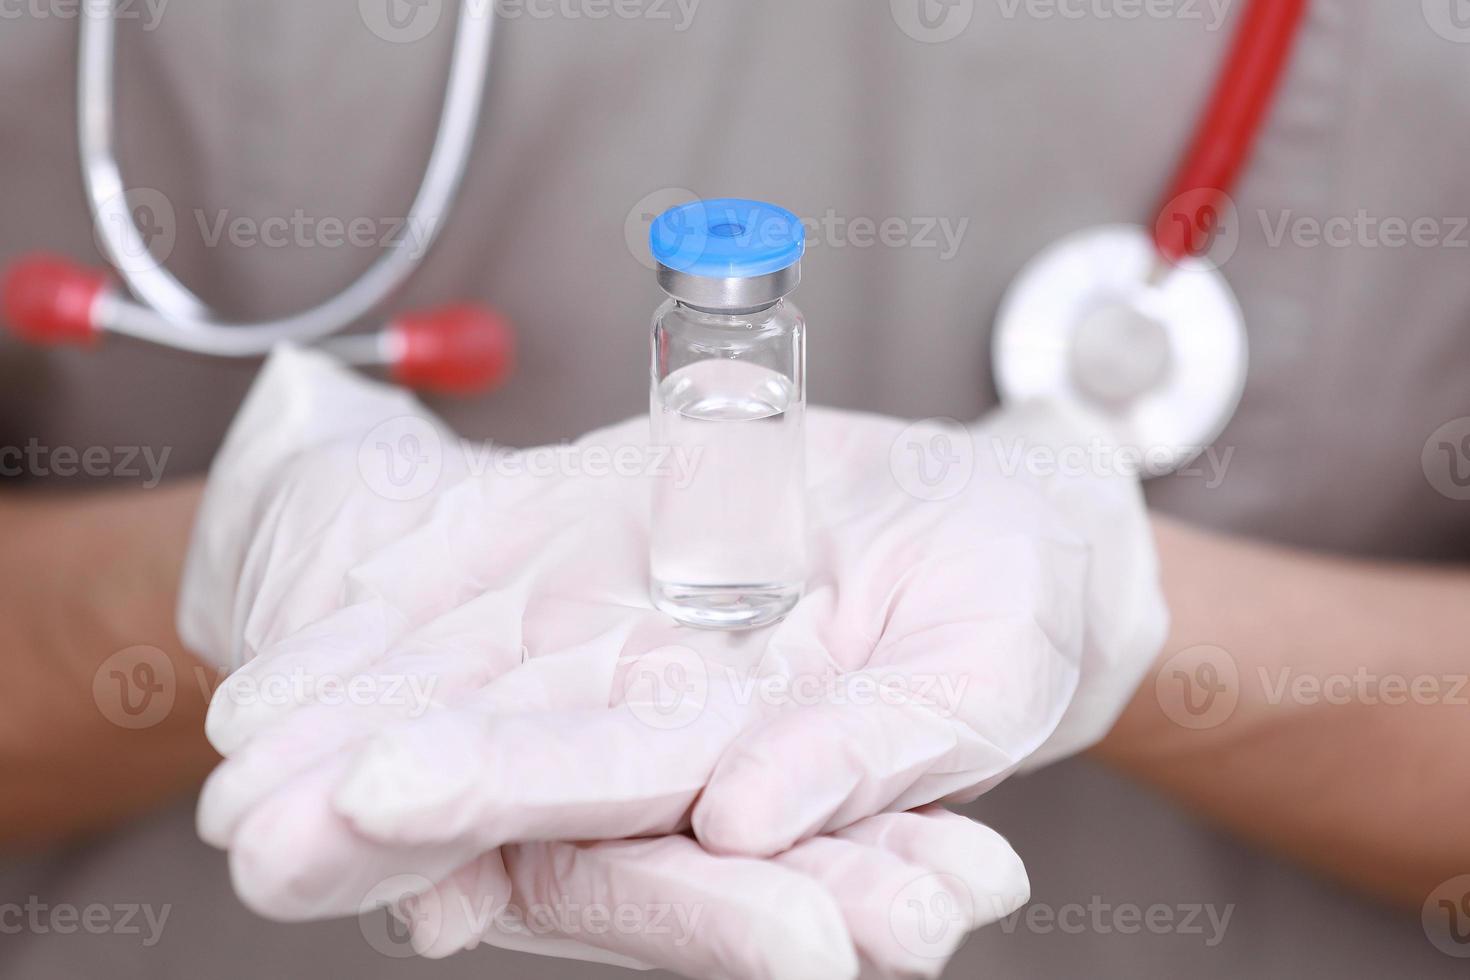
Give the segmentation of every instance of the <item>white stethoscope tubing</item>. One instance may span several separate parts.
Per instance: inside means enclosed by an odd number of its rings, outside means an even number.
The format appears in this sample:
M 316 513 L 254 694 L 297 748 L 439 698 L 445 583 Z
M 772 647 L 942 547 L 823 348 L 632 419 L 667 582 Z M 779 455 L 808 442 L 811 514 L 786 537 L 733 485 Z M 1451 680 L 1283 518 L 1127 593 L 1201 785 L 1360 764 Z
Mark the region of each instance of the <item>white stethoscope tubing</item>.
M 474 3 L 461 3 L 445 97 L 433 148 L 408 218 L 409 227 L 425 228 L 425 241 L 390 249 L 347 288 L 317 306 L 284 318 L 241 323 L 223 321 L 149 253 L 132 217 L 114 147 L 116 125 L 113 107 L 116 21 L 111 1 L 104 15 L 81 18 L 79 72 L 79 136 L 86 193 L 99 240 L 137 303 L 113 295 L 99 299 L 108 306 L 97 312 L 110 331 L 197 353 L 233 357 L 259 357 L 281 342 L 309 343 L 339 332 L 370 313 L 410 278 L 438 234 L 461 185 L 474 142 L 491 56 L 495 17 L 478 14 Z

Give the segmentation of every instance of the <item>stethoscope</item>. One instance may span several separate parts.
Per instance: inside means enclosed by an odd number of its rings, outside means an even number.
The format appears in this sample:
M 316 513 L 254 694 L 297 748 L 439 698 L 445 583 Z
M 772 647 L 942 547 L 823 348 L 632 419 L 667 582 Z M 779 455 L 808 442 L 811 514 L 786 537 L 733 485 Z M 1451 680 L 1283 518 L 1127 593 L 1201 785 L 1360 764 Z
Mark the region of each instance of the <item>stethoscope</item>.
M 1251 0 L 1213 96 L 1153 229 L 1120 224 L 1079 232 L 1046 249 L 1025 267 L 1003 300 L 993 337 L 992 354 L 1000 396 L 1010 404 L 1042 399 L 1065 403 L 1104 420 L 1110 440 L 1147 461 L 1150 475 L 1178 469 L 1218 438 L 1240 402 L 1248 369 L 1248 345 L 1243 314 L 1225 277 L 1205 258 L 1234 186 L 1255 144 L 1303 21 L 1308 0 Z M 393 248 L 346 289 L 318 306 L 287 318 L 253 323 L 224 323 L 151 255 L 130 209 L 113 148 L 114 19 L 108 15 L 82 18 L 79 79 L 80 138 L 86 191 L 98 236 L 126 292 L 107 276 L 52 256 L 30 256 L 11 266 L 3 287 L 6 317 L 20 336 L 41 343 L 86 343 L 112 332 L 175 348 L 223 357 L 260 357 L 279 342 L 320 342 L 370 314 L 413 275 L 442 221 L 429 221 L 423 249 Z M 465 391 L 495 383 L 509 373 L 512 336 L 506 321 L 487 309 L 466 305 L 400 316 L 376 333 L 340 338 L 325 346 L 349 363 L 389 365 L 396 380 L 412 385 Z M 434 146 L 410 216 L 447 215 L 469 161 L 490 59 L 494 18 L 477 15 L 475 4 L 462 3 L 446 93 Z
M 1001 401 L 1012 405 L 1038 399 L 1067 405 L 1101 422 L 1100 435 L 1133 471 L 1153 477 L 1179 471 L 1219 438 L 1240 404 L 1248 371 L 1248 344 L 1244 315 L 1226 278 L 1206 256 L 1230 211 L 1230 195 L 1251 154 L 1301 28 L 1308 0 L 1251 0 L 1211 100 L 1152 230 L 1126 224 L 1080 231 L 1046 249 L 1025 266 L 1003 300 L 993 334 L 992 359 Z
M 421 263 L 458 194 L 473 146 L 491 54 L 495 18 L 478 12 L 479 4 L 461 3 L 445 96 L 433 148 L 406 223 L 422 232 L 414 244 L 391 247 L 350 285 L 317 306 L 283 318 L 247 323 L 226 323 L 155 258 L 137 222 L 114 151 L 115 9 L 111 2 L 79 19 L 79 139 L 85 189 L 97 237 L 118 279 L 57 256 L 39 253 L 21 258 L 7 270 L 3 285 L 4 317 L 21 338 L 41 344 L 91 344 L 105 334 L 125 335 L 175 349 L 228 358 L 259 358 L 279 343 L 319 344 L 369 315 L 406 283 Z M 375 332 L 338 338 L 320 345 L 349 364 L 387 366 L 396 381 L 416 387 L 465 392 L 492 387 L 510 372 L 514 336 L 505 320 L 493 311 L 469 303 L 401 314 Z

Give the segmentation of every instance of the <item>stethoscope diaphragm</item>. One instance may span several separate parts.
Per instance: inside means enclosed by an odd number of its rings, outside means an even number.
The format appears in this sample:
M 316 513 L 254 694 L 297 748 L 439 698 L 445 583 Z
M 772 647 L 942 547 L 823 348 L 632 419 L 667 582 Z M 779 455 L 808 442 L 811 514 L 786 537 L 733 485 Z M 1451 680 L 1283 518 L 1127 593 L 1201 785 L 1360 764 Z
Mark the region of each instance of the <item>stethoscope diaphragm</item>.
M 1183 468 L 1217 439 L 1233 415 L 1243 393 L 1248 367 L 1248 342 L 1242 311 L 1226 279 L 1209 260 L 1188 258 L 1162 265 L 1153 237 L 1141 226 L 1117 225 L 1085 230 L 1059 241 L 1034 258 L 1013 283 L 1002 304 L 991 343 L 998 392 L 1008 405 L 1037 400 L 1057 402 L 1097 418 L 1113 452 L 1143 476 L 1160 476 Z

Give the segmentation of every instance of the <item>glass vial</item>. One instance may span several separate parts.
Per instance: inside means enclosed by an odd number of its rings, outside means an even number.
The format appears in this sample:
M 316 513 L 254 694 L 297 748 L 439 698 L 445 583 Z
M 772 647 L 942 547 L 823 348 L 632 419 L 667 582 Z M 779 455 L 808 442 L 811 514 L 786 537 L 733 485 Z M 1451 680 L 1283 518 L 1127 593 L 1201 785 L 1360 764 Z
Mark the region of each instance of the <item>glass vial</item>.
M 724 199 L 696 202 L 671 209 L 654 221 L 650 239 L 660 287 L 670 296 L 655 314 L 652 327 L 651 396 L 652 440 L 681 465 L 665 466 L 653 489 L 650 568 L 654 605 L 685 625 L 717 629 L 746 629 L 772 624 L 787 614 L 801 596 L 806 572 L 805 463 L 805 329 L 802 315 L 785 297 L 798 285 L 806 235 L 800 221 L 787 210 L 753 201 Z

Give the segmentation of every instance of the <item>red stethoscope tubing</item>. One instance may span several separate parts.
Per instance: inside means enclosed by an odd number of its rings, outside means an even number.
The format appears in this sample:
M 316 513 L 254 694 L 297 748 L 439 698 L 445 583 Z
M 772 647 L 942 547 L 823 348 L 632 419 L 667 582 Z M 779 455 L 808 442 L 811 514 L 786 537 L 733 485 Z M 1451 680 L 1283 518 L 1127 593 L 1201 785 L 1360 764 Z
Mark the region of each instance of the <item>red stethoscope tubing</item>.
M 1251 0 L 1192 144 L 1166 196 L 1154 228 L 1154 242 L 1161 256 L 1173 264 L 1186 257 L 1201 255 L 1209 248 L 1220 212 L 1251 155 L 1277 91 L 1310 0 Z

